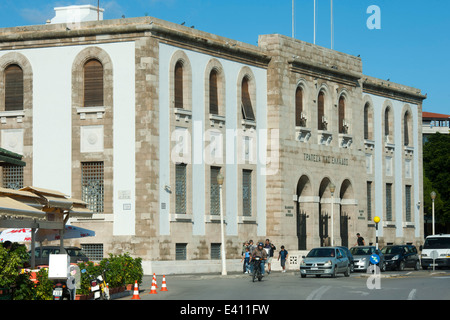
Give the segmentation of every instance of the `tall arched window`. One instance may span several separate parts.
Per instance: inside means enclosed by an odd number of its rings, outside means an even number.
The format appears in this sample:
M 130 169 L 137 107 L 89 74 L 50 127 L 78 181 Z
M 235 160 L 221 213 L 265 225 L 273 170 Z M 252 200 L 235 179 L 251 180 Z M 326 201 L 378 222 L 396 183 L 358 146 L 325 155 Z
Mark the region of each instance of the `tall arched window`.
M 404 131 L 404 146 L 410 146 L 411 138 L 411 115 L 409 111 L 406 111 L 404 115 L 403 123 Z
M 175 66 L 175 80 L 174 82 L 175 108 L 183 108 L 183 65 L 181 61 L 178 61 Z
M 103 66 L 100 61 L 93 59 L 86 62 L 84 66 L 84 106 L 87 107 L 104 106 L 104 87 Z
M 364 139 L 369 140 L 373 140 L 372 135 L 372 122 L 371 124 L 372 119 L 372 115 L 369 102 L 368 104 L 367 102 L 364 107 Z
M 347 133 L 348 129 L 347 125 L 345 122 L 345 99 L 342 95 L 339 99 L 338 112 L 338 127 L 339 133 Z
M 392 112 L 389 106 L 385 109 L 384 120 L 384 130 L 385 142 L 391 143 L 393 142 L 392 135 L 393 134 L 391 126 L 392 126 L 392 121 L 391 116 L 392 118 L 391 112 Z
M 302 127 L 306 126 L 305 119 L 303 112 L 304 112 L 303 107 L 303 91 L 302 87 L 298 86 L 296 90 L 295 103 L 295 118 L 296 124 L 294 124 L 298 127 Z
M 322 90 L 319 94 L 318 99 L 318 130 L 327 130 L 327 128 L 325 116 L 325 95 L 323 91 Z
M 209 89 L 209 98 L 210 114 L 218 115 L 219 113 L 218 89 L 218 75 L 217 70 L 213 69 L 210 74 Z
M 13 64 L 8 66 L 5 70 L 5 111 L 12 111 L 23 110 L 24 98 L 24 88 L 23 71 L 21 67 L 15 64 Z
M 252 105 L 249 88 L 249 81 L 248 77 L 244 77 L 242 81 L 241 89 L 242 103 L 242 110 L 243 118 L 246 120 L 250 120 L 254 121 L 255 117 Z

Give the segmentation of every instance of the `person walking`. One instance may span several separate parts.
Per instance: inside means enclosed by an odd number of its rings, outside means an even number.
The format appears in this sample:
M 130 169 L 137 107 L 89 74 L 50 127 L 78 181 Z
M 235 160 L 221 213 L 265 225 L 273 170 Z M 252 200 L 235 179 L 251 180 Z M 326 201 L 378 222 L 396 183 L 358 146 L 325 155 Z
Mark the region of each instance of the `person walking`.
M 364 246 L 365 244 L 364 238 L 359 234 L 361 233 L 357 233 L 357 244 L 355 245 L 360 246 Z
M 246 247 L 245 252 L 242 258 L 241 263 L 243 260 L 244 264 L 244 273 L 250 273 L 250 252 L 248 247 Z
M 283 274 L 284 273 L 286 272 L 285 267 L 286 260 L 288 256 L 288 252 L 285 248 L 283 244 L 279 253 L 278 260 L 279 261 L 281 260 L 280 264 L 281 264 Z
M 268 274 L 272 273 L 271 272 L 271 265 L 274 253 L 274 252 L 276 249 L 276 247 L 271 243 L 269 239 L 266 239 L 264 249 L 266 250 L 267 254 L 267 260 Z

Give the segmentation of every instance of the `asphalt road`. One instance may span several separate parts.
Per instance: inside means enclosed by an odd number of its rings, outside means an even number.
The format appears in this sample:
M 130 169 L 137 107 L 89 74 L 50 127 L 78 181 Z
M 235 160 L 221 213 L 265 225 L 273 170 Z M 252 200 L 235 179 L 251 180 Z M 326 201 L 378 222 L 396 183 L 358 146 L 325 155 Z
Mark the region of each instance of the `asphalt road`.
M 319 278 L 311 277 L 301 278 L 298 271 L 282 272 L 273 272 L 265 277 L 262 281 L 253 283 L 249 275 L 241 274 L 230 274 L 226 276 L 216 275 L 166 275 L 167 292 L 160 292 L 162 276 L 157 276 L 157 294 L 149 294 L 151 287 L 152 276 L 145 276 L 140 288 L 139 296 L 140 300 L 160 301 L 165 300 L 205 301 L 209 300 L 230 301 L 237 301 L 312 300 L 445 300 L 450 301 L 450 270 L 421 271 L 412 271 L 406 270 L 402 272 L 395 271 L 382 273 L 379 279 L 364 273 L 353 273 L 348 278 L 340 275 L 336 278 L 323 277 Z M 131 295 L 116 300 L 131 300 Z

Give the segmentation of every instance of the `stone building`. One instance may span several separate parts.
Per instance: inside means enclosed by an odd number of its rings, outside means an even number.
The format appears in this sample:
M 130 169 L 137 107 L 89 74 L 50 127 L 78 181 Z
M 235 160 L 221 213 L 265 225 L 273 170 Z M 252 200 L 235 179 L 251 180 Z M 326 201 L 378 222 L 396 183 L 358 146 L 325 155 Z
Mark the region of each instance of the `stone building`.
M 227 260 L 239 260 L 243 241 L 269 239 L 294 251 L 330 244 L 353 245 L 356 232 L 360 232 L 369 243 L 375 241 L 374 215 L 381 216 L 380 236 L 382 243 L 419 243 L 423 239 L 421 134 L 422 93 L 416 89 L 373 78 L 362 74 L 362 59 L 276 34 L 260 36 L 258 47 L 150 17 L 114 20 L 92 20 L 94 13 L 73 16 L 71 6 L 65 23 L 59 23 L 65 10 L 58 9 L 58 18 L 45 25 L 0 29 L 0 122 L 1 147 L 23 155 L 28 166 L 14 177 L 22 183 L 61 191 L 87 202 L 95 213 L 92 219 L 74 219 L 71 223 L 96 231 L 97 237 L 74 240 L 95 260 L 112 253 L 126 252 L 142 258 L 146 274 L 181 269 L 186 272 L 218 270 L 220 251 L 220 209 L 225 211 Z M 222 204 L 217 177 L 220 172 L 224 177 Z M 4 180 L 11 173 L 3 171 Z

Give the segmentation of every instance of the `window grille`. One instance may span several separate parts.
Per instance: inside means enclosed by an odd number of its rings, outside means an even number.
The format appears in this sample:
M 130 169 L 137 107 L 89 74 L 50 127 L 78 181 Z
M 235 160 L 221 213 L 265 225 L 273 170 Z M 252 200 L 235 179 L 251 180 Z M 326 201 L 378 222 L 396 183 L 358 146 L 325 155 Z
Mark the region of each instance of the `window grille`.
M 176 260 L 187 260 L 187 244 L 185 243 L 176 243 Z
M 220 215 L 220 187 L 217 181 L 217 176 L 219 175 L 221 168 L 219 167 L 211 167 L 210 176 L 211 174 L 210 181 L 210 214 L 213 215 Z
M 104 162 L 83 162 L 81 167 L 82 171 L 82 200 L 88 203 L 88 209 L 95 213 L 104 213 Z
M 250 170 L 243 170 L 243 187 L 242 191 L 243 201 L 243 216 L 252 216 L 252 171 Z
M 23 188 L 23 168 L 22 166 L 12 165 L 5 165 L 7 166 L 3 166 L 3 187 L 6 188 L 15 189 L 19 189 Z
M 210 254 L 211 260 L 217 260 L 221 259 L 221 243 L 211 243 L 211 250 Z
M 386 184 L 386 220 L 388 221 L 392 221 L 392 184 Z
M 88 257 L 90 261 L 101 261 L 103 258 L 103 244 L 81 244 L 82 252 Z
M 177 164 L 176 167 L 176 214 L 186 214 L 186 164 Z
M 406 222 L 411 222 L 411 187 L 410 185 L 406 185 L 405 188 L 405 216 Z
M 372 182 L 367 182 L 367 217 L 368 221 L 371 221 L 372 219 Z

